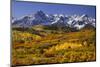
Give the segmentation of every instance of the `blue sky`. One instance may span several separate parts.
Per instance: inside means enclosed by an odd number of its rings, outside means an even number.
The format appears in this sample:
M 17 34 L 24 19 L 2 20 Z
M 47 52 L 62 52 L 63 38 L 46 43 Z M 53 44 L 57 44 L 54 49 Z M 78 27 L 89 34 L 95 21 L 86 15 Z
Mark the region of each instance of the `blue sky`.
M 31 14 L 37 11 L 41 10 L 48 14 L 63 14 L 72 15 L 76 14 L 79 15 L 86 14 L 91 17 L 96 18 L 96 7 L 94 6 L 88 6 L 84 5 L 86 6 L 80 5 L 76 5 L 68 4 L 64 5 L 66 4 L 53 4 L 41 3 L 31 2 L 27 2 L 13 1 L 12 4 L 12 16 L 17 18 L 28 14 Z

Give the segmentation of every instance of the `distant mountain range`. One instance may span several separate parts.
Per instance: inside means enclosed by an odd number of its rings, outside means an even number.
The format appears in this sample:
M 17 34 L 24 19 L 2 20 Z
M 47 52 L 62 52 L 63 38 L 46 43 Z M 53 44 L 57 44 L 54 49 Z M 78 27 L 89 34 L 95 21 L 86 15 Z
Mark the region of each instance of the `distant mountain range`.
M 66 27 L 67 26 L 71 28 L 81 29 L 85 27 L 87 25 L 89 25 L 95 27 L 96 25 L 96 20 L 94 18 L 87 16 L 89 15 L 84 14 L 80 16 L 78 15 L 74 15 L 70 16 L 62 14 L 45 14 L 43 11 L 39 10 L 41 11 L 37 11 L 36 13 L 29 15 L 24 16 L 20 18 L 14 18 L 13 16 L 12 21 L 12 26 L 17 27 L 30 27 L 36 25 L 48 25 L 52 26 L 53 24 L 53 26 L 62 27 Z

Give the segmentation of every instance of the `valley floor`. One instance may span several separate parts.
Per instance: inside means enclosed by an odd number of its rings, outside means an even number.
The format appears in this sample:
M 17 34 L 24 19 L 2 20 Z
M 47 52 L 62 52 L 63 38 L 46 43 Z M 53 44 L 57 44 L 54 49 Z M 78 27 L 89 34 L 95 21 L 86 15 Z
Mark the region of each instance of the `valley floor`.
M 59 32 L 51 30 L 47 30 L 43 31 L 45 30 L 40 31 L 32 30 L 27 30 L 23 31 L 17 30 L 13 29 L 15 30 L 12 30 L 12 65 L 16 66 L 19 65 L 28 65 L 41 64 L 45 64 L 60 63 L 77 62 L 78 62 L 95 61 L 96 59 L 96 52 L 95 35 L 95 31 L 93 30 L 85 30 L 73 32 Z

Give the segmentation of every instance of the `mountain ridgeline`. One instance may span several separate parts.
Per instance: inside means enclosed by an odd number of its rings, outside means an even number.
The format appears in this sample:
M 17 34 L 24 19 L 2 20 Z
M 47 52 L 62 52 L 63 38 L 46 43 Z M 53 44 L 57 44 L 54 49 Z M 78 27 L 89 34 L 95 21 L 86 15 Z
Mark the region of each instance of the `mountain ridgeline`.
M 43 11 L 39 10 L 41 11 L 37 11 L 36 13 L 24 16 L 20 18 L 16 18 L 16 20 L 13 16 L 12 21 L 12 26 L 14 27 L 29 28 L 34 26 L 38 26 L 36 25 L 40 26 L 44 26 L 45 29 L 57 30 L 61 30 L 68 31 L 68 30 L 75 31 L 82 29 L 85 27 L 95 28 L 96 22 L 94 18 L 87 16 L 89 15 L 84 14 L 80 16 L 78 15 L 71 15 L 71 16 L 60 14 L 45 14 Z

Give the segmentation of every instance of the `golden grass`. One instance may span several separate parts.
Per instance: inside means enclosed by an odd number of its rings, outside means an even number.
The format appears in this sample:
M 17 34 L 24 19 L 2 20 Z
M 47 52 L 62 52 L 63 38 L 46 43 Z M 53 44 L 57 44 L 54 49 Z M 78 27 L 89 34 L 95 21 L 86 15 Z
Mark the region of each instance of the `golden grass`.
M 28 33 L 30 32 L 25 32 L 14 30 L 12 32 L 12 37 L 13 41 L 12 46 L 13 46 L 12 51 L 12 64 L 15 65 L 25 65 L 36 64 L 57 63 L 73 62 L 88 61 L 94 61 L 96 60 L 95 45 L 95 31 L 91 30 L 82 31 L 76 32 L 71 32 L 67 33 L 69 32 L 60 33 L 54 34 L 56 33 L 51 33 L 43 32 L 45 33 L 40 32 L 38 32 L 44 35 L 45 34 L 45 36 L 43 36 L 43 37 L 36 34 Z

